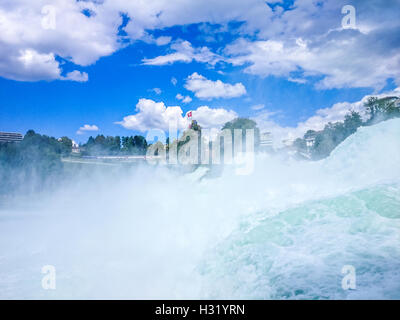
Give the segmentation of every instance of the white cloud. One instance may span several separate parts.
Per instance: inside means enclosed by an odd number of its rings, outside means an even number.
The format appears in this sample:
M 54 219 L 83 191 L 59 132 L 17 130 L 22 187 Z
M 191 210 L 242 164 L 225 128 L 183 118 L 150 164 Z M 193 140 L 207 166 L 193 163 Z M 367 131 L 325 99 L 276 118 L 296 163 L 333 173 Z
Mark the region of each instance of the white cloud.
M 171 80 L 171 82 L 175 87 L 178 81 L 175 77 L 172 77 Z
M 143 59 L 143 65 L 151 65 L 160 66 L 170 64 L 177 62 L 189 63 L 195 61 L 203 63 L 207 63 L 211 65 L 215 65 L 219 61 L 223 59 L 221 57 L 213 53 L 206 47 L 197 48 L 193 48 L 190 42 L 181 40 L 179 40 L 171 45 L 172 53 L 163 56 L 159 56 L 154 58 L 148 59 Z
M 306 79 L 298 78 L 289 77 L 288 80 L 288 81 L 300 84 L 304 84 L 308 82 L 307 81 Z
M 257 111 L 265 108 L 265 105 L 263 104 L 256 104 L 258 105 L 254 105 L 250 108 L 253 110 Z
M 78 65 L 85 66 L 92 64 L 101 57 L 112 53 L 120 47 L 117 36 L 118 26 L 122 20 L 118 14 L 109 13 L 105 14 L 100 5 L 96 5 L 92 3 L 63 0 L 52 1 L 50 6 L 48 1 L 41 0 L 35 1 L 20 0 L 16 1 L 1 1 L 0 6 L 0 45 L 2 49 L 0 53 L 0 76 L 10 79 L 21 81 L 56 80 L 73 80 L 82 81 L 86 78 L 84 74 L 78 75 L 78 71 L 62 77 L 62 70 L 56 57 L 60 57 Z M 54 20 L 55 24 L 50 28 L 44 28 L 43 19 L 47 19 L 46 15 L 55 13 Z M 96 12 L 95 16 L 88 18 L 80 11 L 86 7 L 90 7 Z M 47 5 L 55 10 L 42 10 Z
M 79 82 L 87 82 L 88 80 L 88 75 L 86 72 L 82 72 L 75 70 L 74 71 L 67 73 L 66 77 L 63 77 L 64 80 L 69 80 Z
M 160 95 L 162 92 L 163 91 L 159 88 L 154 88 L 150 90 L 153 91 L 155 94 Z
M 99 129 L 96 125 L 92 125 L 86 124 L 84 126 L 80 127 L 78 131 L 77 130 L 77 134 L 84 134 L 85 132 L 92 131 L 98 131 Z
M 316 39 L 306 42 L 293 41 L 289 39 L 252 41 L 240 39 L 226 48 L 225 53 L 231 57 L 227 61 L 239 66 L 246 65 L 244 72 L 264 77 L 271 76 L 286 77 L 290 81 L 300 83 L 307 82 L 306 78 L 292 77 L 291 73 L 301 71 L 305 77 L 316 76 L 323 78 L 316 85 L 319 89 L 366 87 L 370 87 L 380 90 L 386 85 L 387 79 L 392 78 L 400 84 L 400 44 L 396 50 L 390 46 L 396 42 L 391 31 L 364 34 L 356 30 L 341 30 L 331 32 Z M 371 47 L 372 42 L 378 45 L 379 49 Z
M 44 79 L 47 80 L 66 80 L 84 82 L 88 80 L 88 74 L 77 70 L 72 71 L 63 76 L 61 75 L 62 71 L 60 67 L 60 63 L 56 60 L 54 54 L 40 53 L 32 49 L 22 49 L 13 56 L 4 57 L 0 51 L 0 74 L 1 76 L 14 80 L 21 81 L 35 81 Z M 4 58 L 2 64 L 1 62 L 1 58 Z
M 207 106 L 202 106 L 192 111 L 193 119 L 197 120 L 200 125 L 204 128 L 208 129 L 213 128 L 220 128 L 227 122 L 232 120 L 239 116 L 232 110 L 227 110 L 223 108 L 217 108 L 213 109 Z
M 182 6 L 182 0 L 130 1 L 122 0 L 90 1 L 54 0 L 50 2 L 56 14 L 54 28 L 44 28 L 42 23 L 47 13 L 41 9 L 50 4 L 49 0 L 9 0 L 0 2 L 0 77 L 23 81 L 52 80 L 65 78 L 60 61 L 66 60 L 80 66 L 89 66 L 102 57 L 110 55 L 125 45 L 127 41 L 142 40 L 162 46 L 169 44 L 165 55 L 143 60 L 144 64 L 163 65 L 178 62 L 190 62 L 195 61 L 212 65 L 227 59 L 236 65 L 246 66 L 245 71 L 262 76 L 270 75 L 287 77 L 298 82 L 309 76 L 318 75 L 323 80 L 317 85 L 321 88 L 367 87 L 382 88 L 390 77 L 400 84 L 400 45 L 398 39 L 400 24 L 397 16 L 400 8 L 399 1 L 392 1 L 388 4 L 378 0 L 352 0 L 357 12 L 357 30 L 341 30 L 342 1 L 327 0 L 323 1 L 297 0 L 290 10 L 285 11 L 278 5 L 273 10 L 262 0 L 223 0 L 217 1 L 194 0 Z M 212 52 L 207 47 L 195 48 L 187 41 L 179 40 L 174 42 L 168 35 L 155 38 L 151 35 L 154 30 L 165 30 L 169 27 L 197 23 L 220 24 L 216 27 L 201 28 L 202 36 L 207 37 L 216 32 L 232 31 L 225 26 L 231 21 L 243 21 L 242 25 L 233 31 L 255 41 L 244 41 L 234 44 L 226 53 L 229 57 L 223 57 Z M 124 29 L 127 36 L 120 35 L 119 30 L 122 23 L 121 13 L 130 18 Z M 302 71 L 305 77 L 292 77 L 292 71 Z M 88 8 L 92 14 L 88 17 L 81 12 Z M 28 55 L 33 55 L 33 63 L 27 63 Z M 218 37 L 213 37 L 221 43 L 220 50 L 225 44 Z M 82 82 L 84 76 L 76 78 Z
M 60 77 L 61 70 L 59 66 L 59 62 L 55 60 L 54 54 L 50 53 L 48 54 L 44 53 L 40 53 L 32 49 L 21 49 L 17 52 L 13 52 L 13 55 L 9 55 L 10 50 L 5 50 L 0 53 L 2 63 L 0 63 L 0 75 L 10 79 L 16 80 L 35 81 L 39 79 L 46 79 L 50 80 L 59 79 Z
M 195 72 L 186 79 L 185 88 L 190 91 L 194 92 L 196 97 L 201 99 L 224 98 L 230 98 L 239 97 L 246 94 L 246 89 L 242 83 L 237 83 L 233 85 L 225 83 L 220 80 L 214 81 L 206 79 L 205 77 Z
M 356 8 L 357 22 L 356 29 L 344 30 L 341 26 L 343 15 L 341 11 L 344 4 L 340 1 L 328 0 L 323 1 L 297 0 L 290 10 L 284 10 L 278 5 L 273 10 L 262 1 L 219 1 L 217 5 L 210 5 L 211 12 L 206 4 L 194 0 L 183 12 L 175 6 L 176 2 L 172 0 L 170 8 L 165 8 L 158 22 L 163 25 L 198 22 L 219 23 L 223 25 L 232 20 L 245 22 L 237 31 L 243 35 L 243 39 L 250 39 L 249 34 L 254 40 L 238 40 L 224 51 L 226 56 L 215 59 L 208 49 L 208 59 L 195 59 L 192 47 L 172 49 L 172 53 L 145 61 L 154 64 L 160 65 L 181 61 L 186 62 L 197 61 L 212 64 L 216 61 L 229 61 L 235 65 L 245 66 L 245 72 L 265 77 L 271 75 L 285 78 L 296 83 L 305 83 L 310 76 L 316 76 L 320 78 L 317 88 L 327 89 L 332 88 L 372 87 L 378 90 L 384 87 L 388 79 L 393 78 L 398 85 L 400 81 L 400 44 L 397 36 L 400 31 L 400 23 L 397 17 L 400 7 L 400 3 L 396 0 L 384 5 L 380 0 L 353 0 L 352 5 Z M 216 29 L 203 24 L 201 29 L 203 37 L 214 36 Z M 299 72 L 303 75 L 294 77 Z M 189 12 L 193 15 L 189 19 Z
M 306 60 L 310 58 L 304 48 L 299 46 L 294 46 L 290 48 L 286 48 L 282 42 L 272 40 L 264 41 L 256 41 L 252 42 L 244 39 L 240 39 L 226 48 L 226 53 L 233 57 L 228 61 L 235 65 L 240 65 L 251 64 L 245 68 L 246 73 L 256 74 L 265 77 L 270 75 L 277 76 L 289 76 L 292 71 L 296 70 L 298 63 L 295 61 Z
M 343 3 L 331 0 L 321 1 L 297 0 L 291 10 L 284 11 L 278 5 L 273 11 L 266 5 L 260 6 L 261 2 L 247 5 L 251 9 L 238 13 L 239 5 L 234 1 L 222 4 L 232 12 L 237 12 L 236 20 L 245 21 L 240 30 L 246 40 L 250 38 L 245 35 L 256 35 L 252 41 L 244 40 L 236 42 L 225 51 L 227 57 L 219 56 L 217 61 L 229 61 L 235 65 L 244 65 L 246 72 L 264 77 L 269 75 L 287 78 L 290 82 L 307 83 L 307 76 L 317 76 L 322 79 L 316 86 L 323 89 L 355 87 L 372 87 L 376 89 L 382 89 L 388 79 L 393 78 L 400 84 L 400 46 L 397 36 L 400 25 L 395 14 L 400 8 L 400 4 L 393 2 L 388 5 L 383 5 L 375 0 L 368 1 L 354 0 L 353 4 L 357 11 L 357 28 L 353 30 L 345 30 L 341 28 L 342 15 L 341 10 Z M 209 59 L 194 59 L 191 50 L 180 48 L 171 53 L 144 61 L 151 64 L 162 65 L 179 61 L 184 62 L 198 61 L 208 63 Z M 206 17 L 203 22 L 212 20 L 222 22 L 228 15 L 218 11 L 222 6 L 212 15 L 213 19 Z M 202 27 L 203 32 L 212 36 L 215 29 Z M 304 75 L 300 77 L 293 77 L 292 73 L 300 71 Z M 202 15 L 199 10 L 193 17 Z
M 181 101 L 184 103 L 190 103 L 192 100 L 193 99 L 189 96 L 185 96 L 183 100 Z
M 124 117 L 123 120 L 116 123 L 127 129 L 136 130 L 143 132 L 154 129 L 159 129 L 165 131 L 169 129 L 170 122 L 177 124 L 178 129 L 182 130 L 188 127 L 189 122 L 185 114 L 185 117 L 180 106 L 167 106 L 162 102 L 158 102 L 148 99 L 140 99 L 136 106 L 136 114 Z M 198 121 L 198 122 L 204 129 L 219 128 L 225 123 L 238 116 L 234 111 L 221 108 L 211 108 L 207 106 L 202 106 L 192 111 L 192 118 Z
M 136 106 L 136 114 L 124 117 L 123 120 L 117 123 L 127 129 L 136 130 L 143 132 L 154 129 L 159 129 L 165 131 L 169 129 L 169 123 L 172 122 L 177 124 L 178 128 L 185 128 L 188 124 L 186 119 L 182 116 L 183 110 L 178 106 L 172 106 L 168 107 L 162 102 L 156 102 L 150 99 L 140 99 Z
M 170 43 L 172 39 L 170 36 L 161 36 L 159 37 L 155 40 L 155 41 L 158 46 L 162 46 L 166 45 Z
M 230 21 L 250 21 L 251 25 L 255 21 L 260 21 L 264 19 L 268 19 L 273 13 L 270 9 L 263 1 L 255 0 L 249 0 L 245 2 L 242 0 L 219 0 L 218 2 L 201 0 L 193 0 L 182 5 L 182 0 L 174 0 L 166 1 L 162 0 L 152 1 L 128 1 L 117 0 L 105 2 L 105 6 L 119 10 L 122 12 L 127 12 L 131 19 L 125 29 L 129 36 L 134 39 L 142 37 L 146 30 L 151 30 L 157 28 L 161 29 L 177 25 L 188 25 L 188 24 L 205 22 L 226 24 Z
M 182 94 L 178 93 L 176 96 L 177 99 L 182 101 L 184 103 L 190 103 L 192 100 L 193 99 L 189 96 L 183 96 Z
M 149 44 L 154 44 L 158 46 L 164 46 L 170 43 L 172 39 L 172 37 L 168 36 L 161 36 L 157 38 L 150 34 L 145 33 L 141 38 L 142 41 Z

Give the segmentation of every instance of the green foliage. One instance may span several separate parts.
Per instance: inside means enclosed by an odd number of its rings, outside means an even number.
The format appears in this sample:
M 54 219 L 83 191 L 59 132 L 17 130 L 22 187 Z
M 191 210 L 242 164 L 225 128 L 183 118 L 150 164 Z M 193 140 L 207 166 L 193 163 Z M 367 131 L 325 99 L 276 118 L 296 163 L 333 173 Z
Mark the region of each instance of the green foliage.
M 134 154 L 143 155 L 145 154 L 148 147 L 148 145 L 146 139 L 142 136 L 137 136 L 137 135 L 133 137 L 122 137 L 122 147 L 121 151 L 126 154 Z
M 316 136 L 315 135 L 318 133 L 314 130 L 308 130 L 304 136 L 304 140 L 305 139 L 311 138 Z
M 83 155 L 95 156 L 104 155 L 144 155 L 148 147 L 146 139 L 142 136 L 137 135 L 128 137 L 122 137 L 122 138 L 118 136 L 114 137 L 110 136 L 98 135 L 96 138 L 89 137 L 87 143 L 82 146 Z
M 369 120 L 367 122 L 368 125 L 377 123 L 378 122 L 386 120 L 397 117 L 400 117 L 400 108 L 395 104 L 399 102 L 399 97 L 386 97 L 380 99 L 376 97 L 370 97 L 364 105 L 369 116 Z
M 60 144 L 61 142 L 62 150 L 62 154 L 65 156 L 69 155 L 71 153 L 72 149 L 72 140 L 65 136 L 59 139 Z
M 243 148 L 244 148 L 246 141 L 246 130 L 249 129 L 254 129 L 255 137 L 254 136 L 255 145 L 255 149 L 256 151 L 260 143 L 260 131 L 258 127 L 256 122 L 250 119 L 244 118 L 237 118 L 227 123 L 226 122 L 222 129 L 223 130 L 231 130 L 232 134 L 232 140 L 234 144 L 234 130 L 237 129 L 241 129 L 242 131 L 242 144 Z
M 343 141 L 347 136 L 345 133 L 344 124 L 339 122 L 337 123 L 328 123 L 323 130 L 316 135 L 314 145 L 311 150 L 311 154 L 314 159 L 320 159 L 329 156 L 333 149 Z
M 222 130 L 227 129 L 232 129 L 230 130 L 237 129 L 243 129 L 241 130 L 250 129 L 256 129 L 257 127 L 257 125 L 255 121 L 245 118 L 237 118 L 233 120 L 226 123 L 225 124 L 222 129 Z
M 0 194 L 16 192 L 23 192 L 38 191 L 42 190 L 65 176 L 64 168 L 62 157 L 71 156 L 72 146 L 72 140 L 65 136 L 59 139 L 38 134 L 31 130 L 29 130 L 22 141 L 17 143 L 0 143 Z M 120 138 L 119 136 L 114 137 L 110 136 L 98 135 L 96 138 L 90 137 L 85 145 L 82 147 L 84 155 L 106 155 L 129 154 L 145 154 L 148 146 L 145 138 L 141 136 L 127 137 Z
M 297 151 L 302 153 L 306 152 L 310 154 L 313 159 L 321 159 L 329 156 L 333 149 L 349 136 L 357 131 L 360 126 L 366 126 L 376 124 L 376 123 L 400 116 L 399 99 L 398 97 L 386 97 L 380 99 L 376 97 L 370 97 L 364 105 L 368 119 L 367 121 L 363 122 L 360 114 L 354 111 L 350 111 L 345 117 L 344 122 L 328 123 L 322 131 L 316 132 L 311 130 L 306 133 L 302 139 L 297 139 L 293 144 Z M 315 141 L 313 146 L 309 148 L 307 147 L 306 140 L 315 135 Z
M 99 135 L 95 138 L 89 136 L 88 142 L 82 146 L 83 154 L 86 155 L 114 155 L 119 153 L 121 148 L 121 140 L 119 136 L 115 137 L 109 136 L 105 137 L 104 135 Z
M 63 168 L 61 157 L 70 153 L 72 146 L 72 140 L 71 142 L 64 138 L 59 141 L 55 138 L 44 135 L 36 134 L 33 130 L 29 130 L 22 141 L 18 143 L 0 143 L 0 175 L 1 185 L 0 193 L 6 193 L 22 189 L 23 192 L 29 189 L 40 190 L 50 183 L 52 179 L 61 173 Z
M 346 139 L 347 137 L 356 132 L 359 127 L 363 125 L 363 123 L 360 114 L 354 111 L 352 111 L 345 116 L 344 122 L 328 123 L 322 131 L 317 133 L 315 138 L 315 142 L 311 150 L 311 154 L 314 159 L 319 159 L 324 158 L 330 155 L 334 148 Z
M 363 122 L 360 114 L 354 111 L 351 111 L 350 113 L 345 116 L 344 123 L 344 129 L 347 136 L 348 136 L 356 132 L 359 127 L 363 125 Z

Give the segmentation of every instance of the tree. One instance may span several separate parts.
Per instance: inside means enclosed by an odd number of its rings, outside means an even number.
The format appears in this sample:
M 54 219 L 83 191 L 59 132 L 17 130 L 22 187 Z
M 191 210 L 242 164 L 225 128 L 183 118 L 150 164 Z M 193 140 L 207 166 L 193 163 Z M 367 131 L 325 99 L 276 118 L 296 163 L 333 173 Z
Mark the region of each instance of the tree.
M 91 137 L 90 136 L 86 144 L 83 144 L 84 154 L 89 155 L 108 155 L 129 154 L 145 154 L 147 147 L 147 143 L 144 137 L 140 136 L 131 137 L 109 136 L 99 135 L 95 138 Z
M 316 135 L 314 145 L 312 149 L 311 148 L 311 153 L 314 159 L 320 159 L 329 156 L 333 149 L 343 141 L 347 137 L 344 128 L 344 124 L 340 122 L 335 123 L 328 123 L 322 131 Z
M 364 106 L 369 117 L 367 124 L 368 125 L 374 124 L 378 122 L 390 119 L 396 117 L 400 117 L 400 109 L 398 105 L 399 97 L 392 96 L 392 97 L 379 98 L 375 97 L 370 97 L 364 105 Z
M 114 155 L 119 153 L 121 149 L 121 140 L 119 136 L 114 137 L 110 136 L 107 136 L 105 139 L 104 143 L 103 148 L 104 153 L 110 155 Z
M 127 154 L 128 153 L 133 150 L 134 146 L 133 137 L 122 137 L 122 151 Z
M 354 111 L 351 111 L 350 113 L 345 116 L 344 123 L 344 127 L 346 131 L 346 135 L 348 136 L 356 132 L 359 127 L 363 125 L 363 122 L 360 114 Z
M 133 139 L 135 148 L 135 152 L 138 154 L 145 154 L 147 149 L 147 142 L 145 138 L 146 137 L 135 135 Z
M 322 131 L 317 132 L 313 130 L 308 130 L 304 136 L 303 139 L 299 138 L 295 141 L 293 145 L 299 153 L 309 152 L 313 159 L 321 159 L 329 156 L 333 149 L 349 136 L 357 131 L 360 126 L 364 125 L 360 114 L 354 111 L 350 111 L 345 117 L 344 122 L 328 123 Z M 314 139 L 314 143 L 311 147 L 307 147 L 307 139 Z
M 231 130 L 233 144 L 234 142 L 234 130 L 237 129 L 241 129 L 242 131 L 242 146 L 243 148 L 246 144 L 246 130 L 249 129 L 253 129 L 254 131 L 254 144 L 255 142 L 254 148 L 257 149 L 260 143 L 260 132 L 255 121 L 245 118 L 237 118 L 227 123 L 226 122 L 222 129 L 223 130 Z
M 52 137 L 35 133 L 33 130 L 29 130 L 26 134 L 21 142 L 0 144 L 0 174 L 2 191 L 6 192 L 21 190 L 19 191 L 39 190 L 51 183 L 55 183 L 62 172 L 63 166 L 61 158 L 68 150 L 69 143 L 68 138 L 58 140 Z
M 315 137 L 317 133 L 315 130 L 309 130 L 305 133 L 304 138 L 305 139 L 307 139 Z
M 62 154 L 65 155 L 69 155 L 72 151 L 72 140 L 65 136 L 59 139 L 60 144 L 61 142 L 62 150 Z
M 104 146 L 106 141 L 106 139 L 104 135 L 98 135 L 94 140 L 96 145 L 100 146 Z
M 320 159 L 329 156 L 332 151 L 351 134 L 355 133 L 358 128 L 363 125 L 363 123 L 360 114 L 352 110 L 350 113 L 346 115 L 343 122 L 329 123 L 325 126 L 324 130 L 320 132 L 316 135 L 314 144 L 311 150 L 311 153 L 314 159 Z
M 122 137 L 122 147 L 121 151 L 125 154 L 138 154 L 142 155 L 146 154 L 146 151 L 148 147 L 147 141 L 146 141 L 145 137 L 137 135 L 129 137 Z

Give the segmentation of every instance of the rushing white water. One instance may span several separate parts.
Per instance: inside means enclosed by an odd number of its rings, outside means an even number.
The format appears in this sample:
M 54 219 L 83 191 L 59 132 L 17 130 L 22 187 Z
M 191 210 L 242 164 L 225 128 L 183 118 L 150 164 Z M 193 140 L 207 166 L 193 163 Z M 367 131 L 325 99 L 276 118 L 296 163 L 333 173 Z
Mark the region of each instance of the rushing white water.
M 202 178 L 204 167 L 189 175 L 182 175 L 162 168 L 142 167 L 120 174 L 99 174 L 90 179 L 77 177 L 73 183 L 46 197 L 18 201 L 0 212 L 0 298 L 234 298 L 293 299 L 400 298 L 400 118 L 369 127 L 364 127 L 345 141 L 325 160 L 317 162 L 286 161 L 266 155 L 257 157 L 254 173 L 240 177 L 227 168 L 219 178 Z M 56 267 L 57 290 L 43 290 L 41 269 L 45 264 Z M 356 268 L 357 289 L 346 291 L 341 287 L 343 265 L 352 265 Z

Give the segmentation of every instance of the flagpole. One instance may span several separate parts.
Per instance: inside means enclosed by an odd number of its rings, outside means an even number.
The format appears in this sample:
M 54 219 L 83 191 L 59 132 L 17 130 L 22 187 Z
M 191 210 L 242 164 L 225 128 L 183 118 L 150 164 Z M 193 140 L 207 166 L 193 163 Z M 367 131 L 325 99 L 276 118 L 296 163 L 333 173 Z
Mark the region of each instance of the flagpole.
M 192 113 L 192 111 L 190 111 L 187 113 L 187 117 L 189 121 L 189 129 L 191 127 Z

